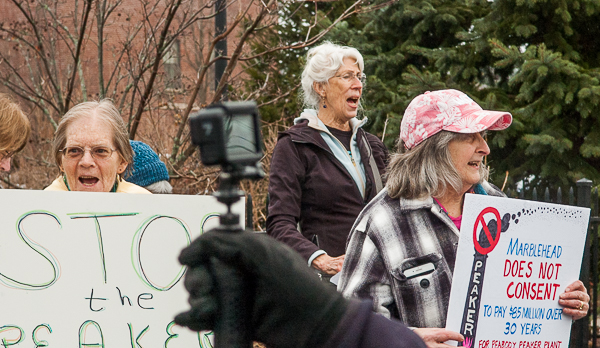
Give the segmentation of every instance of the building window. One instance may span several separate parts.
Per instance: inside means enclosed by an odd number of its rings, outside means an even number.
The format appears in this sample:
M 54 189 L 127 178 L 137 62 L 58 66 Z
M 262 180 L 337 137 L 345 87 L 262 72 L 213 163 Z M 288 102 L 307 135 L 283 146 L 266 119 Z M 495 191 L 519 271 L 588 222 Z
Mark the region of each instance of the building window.
M 165 84 L 167 89 L 181 89 L 182 87 L 181 77 L 180 52 L 180 44 L 179 40 L 174 40 L 167 50 L 163 58 L 165 74 Z

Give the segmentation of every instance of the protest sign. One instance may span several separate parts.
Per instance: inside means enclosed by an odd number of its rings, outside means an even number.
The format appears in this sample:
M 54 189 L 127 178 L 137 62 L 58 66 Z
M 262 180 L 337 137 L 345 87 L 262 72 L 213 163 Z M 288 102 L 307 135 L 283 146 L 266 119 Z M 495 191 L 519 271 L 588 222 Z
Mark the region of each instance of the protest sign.
M 461 346 L 483 348 L 567 348 L 568 344 L 572 319 L 562 313 L 562 307 L 558 304 L 559 296 L 567 286 L 579 278 L 581 264 L 589 219 L 590 209 L 577 207 L 488 196 L 466 194 L 460 236 L 454 272 L 446 327 L 466 337 Z
M 218 214 L 226 211 L 226 207 L 210 196 L 146 195 L 111 193 L 59 192 L 14 190 L 0 190 L 0 200 L 4 202 L 0 217 L 0 342 L 3 346 L 30 347 L 48 346 L 52 347 L 185 348 L 209 346 L 207 337 L 176 325 L 172 321 L 175 315 L 189 308 L 183 282 L 185 269 L 176 261 L 180 251 L 203 232 L 218 225 Z M 244 218 L 243 200 L 233 205 L 233 211 Z

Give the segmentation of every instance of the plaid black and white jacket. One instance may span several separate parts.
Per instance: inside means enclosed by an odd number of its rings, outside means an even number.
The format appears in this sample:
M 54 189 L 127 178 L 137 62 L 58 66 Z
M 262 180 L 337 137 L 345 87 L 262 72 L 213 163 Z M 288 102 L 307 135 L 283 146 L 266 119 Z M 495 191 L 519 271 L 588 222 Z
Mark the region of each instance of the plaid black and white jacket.
M 358 217 L 349 236 L 338 290 L 346 297 L 372 298 L 374 310 L 388 317 L 396 317 L 409 327 L 445 327 L 453 271 L 459 235 L 459 231 L 441 207 L 430 197 L 412 200 L 390 198 L 385 188 L 365 207 Z M 485 181 L 474 191 L 495 196 L 505 196 L 499 190 Z

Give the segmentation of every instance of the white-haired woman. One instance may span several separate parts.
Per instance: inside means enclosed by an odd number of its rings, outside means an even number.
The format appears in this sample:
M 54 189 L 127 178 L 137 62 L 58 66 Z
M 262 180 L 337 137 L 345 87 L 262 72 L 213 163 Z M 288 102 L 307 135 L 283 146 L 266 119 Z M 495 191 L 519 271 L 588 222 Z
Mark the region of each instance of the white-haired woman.
M 106 99 L 99 101 L 93 101 L 81 103 L 73 107 L 62 117 L 55 133 L 53 144 L 53 151 L 56 163 L 61 172 L 58 178 L 44 190 L 55 191 L 73 191 L 135 193 L 150 194 L 148 190 L 123 180 L 121 176 L 128 168 L 133 159 L 133 151 L 128 138 L 128 133 L 119 112 L 111 100 Z
M 340 271 L 343 263 L 346 240 L 355 219 L 363 208 L 379 191 L 388 151 L 379 139 L 361 129 L 367 120 L 356 120 L 365 81 L 363 57 L 356 49 L 327 42 L 309 50 L 302 78 L 305 109 L 288 130 L 279 134 L 278 141 L 272 157 L 269 188 L 270 203 L 268 208 L 267 233 L 290 246 L 301 254 L 309 265 L 328 277 Z
M 444 342 L 448 340 L 462 341 L 463 337 L 458 333 L 444 329 L 448 306 L 465 193 L 499 196 L 505 195 L 486 181 L 488 172 L 482 159 L 491 152 L 483 136 L 486 130 L 503 130 L 511 124 L 512 116 L 506 112 L 484 110 L 464 93 L 456 90 L 441 90 L 420 95 L 411 101 L 402 119 L 400 139 L 398 146 L 400 152 L 392 156 L 388 169 L 386 187 L 365 209 L 357 219 L 350 236 L 346 258 L 338 288 L 345 297 L 372 298 L 375 311 L 390 317 L 398 318 L 421 336 L 429 347 L 448 347 Z M 577 319 L 586 315 L 589 307 L 589 297 L 586 289 L 580 281 L 575 281 L 560 297 L 559 304 L 563 305 L 563 313 Z M 406 271 L 430 263 L 435 265 L 434 272 L 407 275 Z

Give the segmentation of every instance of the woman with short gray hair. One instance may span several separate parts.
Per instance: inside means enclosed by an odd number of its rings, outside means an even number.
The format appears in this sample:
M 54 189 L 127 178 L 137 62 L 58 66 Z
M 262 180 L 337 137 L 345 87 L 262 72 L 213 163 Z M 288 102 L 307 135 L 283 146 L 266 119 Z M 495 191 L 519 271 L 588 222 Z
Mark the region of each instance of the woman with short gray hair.
M 456 90 L 440 90 L 419 95 L 411 101 L 402 119 L 400 139 L 398 143 L 399 153 L 393 155 L 388 166 L 386 187 L 359 215 L 350 234 L 338 290 L 346 297 L 369 298 L 373 300 L 374 310 L 388 317 L 398 318 L 422 337 L 429 347 L 451 347 L 443 343 L 450 340 L 463 341 L 463 335 L 445 329 L 452 277 L 461 222 L 465 193 L 499 196 L 505 195 L 486 181 L 488 172 L 483 159 L 491 152 L 484 137 L 486 131 L 506 129 L 512 122 L 511 113 L 485 110 L 464 93 Z M 587 290 L 581 281 L 575 281 L 560 297 L 559 304 L 563 306 L 563 313 L 577 319 L 584 317 L 589 309 Z
M 302 92 L 305 106 L 314 110 L 318 110 L 320 106 L 319 103 L 325 99 L 326 94 L 315 90 L 314 83 L 326 84 L 330 79 L 334 77 L 342 65 L 344 65 L 344 60 L 349 59 L 355 61 L 351 64 L 355 65 L 360 74 L 358 78 L 364 88 L 365 78 L 364 74 L 359 72 L 364 71 L 364 63 L 363 58 L 357 49 L 351 47 L 341 46 L 328 42 L 309 50 L 307 56 L 308 60 L 301 76 Z
M 69 110 L 61 119 L 54 136 L 53 145 L 53 152 L 56 163 L 61 172 L 58 178 L 44 190 L 59 191 L 117 192 L 138 193 L 151 193 L 145 189 L 127 182 L 120 177 L 128 170 L 129 164 L 133 162 L 133 151 L 129 142 L 127 129 L 118 110 L 110 99 L 80 103 Z
M 387 150 L 381 141 L 361 128 L 368 120 L 357 120 L 365 79 L 363 58 L 356 49 L 327 42 L 309 50 L 302 78 L 304 103 L 307 108 L 294 121 L 295 125 L 280 134 L 272 157 L 269 187 L 270 204 L 268 208 L 267 233 L 298 251 L 310 265 L 326 278 L 338 273 L 342 267 L 347 236 L 357 215 L 382 187 L 381 178 L 387 157 Z

